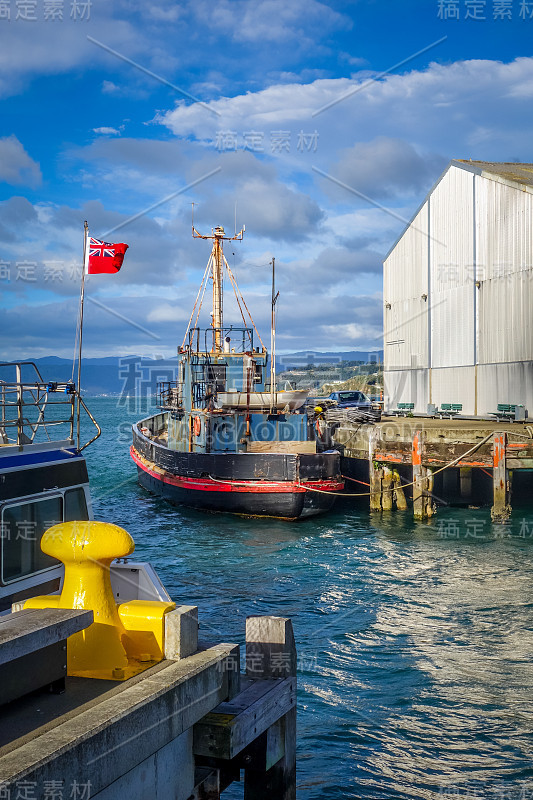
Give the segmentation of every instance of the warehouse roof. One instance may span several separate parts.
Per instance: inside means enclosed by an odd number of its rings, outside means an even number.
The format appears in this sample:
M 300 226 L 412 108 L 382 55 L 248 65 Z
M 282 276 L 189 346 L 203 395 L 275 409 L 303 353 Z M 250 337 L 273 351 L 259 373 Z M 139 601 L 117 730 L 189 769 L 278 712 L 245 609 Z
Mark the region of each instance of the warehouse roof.
M 490 179 L 502 180 L 511 184 L 517 184 L 522 187 L 527 186 L 533 188 L 533 163 L 495 162 L 476 161 L 459 159 L 451 162 L 451 164 L 462 168 Z

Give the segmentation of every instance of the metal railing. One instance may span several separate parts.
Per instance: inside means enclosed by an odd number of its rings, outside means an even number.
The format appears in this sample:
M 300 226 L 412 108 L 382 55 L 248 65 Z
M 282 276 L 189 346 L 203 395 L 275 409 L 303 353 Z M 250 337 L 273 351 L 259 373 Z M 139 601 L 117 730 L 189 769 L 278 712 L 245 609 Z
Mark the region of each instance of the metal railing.
M 78 392 L 73 382 L 45 381 L 35 363 L 30 361 L 0 363 L 0 445 L 23 445 L 68 439 L 74 443 L 74 424 L 79 418 L 82 407 L 97 430 L 96 434 L 81 447 L 79 436 L 76 446 L 79 453 L 100 436 L 101 429 Z M 23 380 L 23 368 L 33 370 L 34 381 Z M 10 371 L 15 380 L 3 379 L 1 375 Z M 59 427 L 63 436 L 52 435 Z
M 216 328 L 211 327 L 206 329 L 195 328 L 191 328 L 188 333 L 188 344 L 184 349 L 194 353 L 214 354 L 214 347 L 215 333 L 220 333 L 221 349 L 216 355 L 227 353 L 235 353 L 252 352 L 254 349 L 254 332 L 252 328 L 237 327 L 229 326 L 230 327 Z
M 176 409 L 182 408 L 183 404 L 183 393 L 184 387 L 182 383 L 176 381 L 172 382 L 159 382 L 157 385 L 157 391 L 158 401 L 157 405 L 161 408 Z

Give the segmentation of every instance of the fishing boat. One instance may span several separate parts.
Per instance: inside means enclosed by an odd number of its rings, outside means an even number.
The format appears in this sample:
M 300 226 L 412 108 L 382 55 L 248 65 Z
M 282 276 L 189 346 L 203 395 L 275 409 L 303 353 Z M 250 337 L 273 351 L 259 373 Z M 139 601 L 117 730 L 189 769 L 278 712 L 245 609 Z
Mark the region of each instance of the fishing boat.
M 83 452 L 100 434 L 100 429 L 73 381 L 61 382 L 44 380 L 36 364 L 30 361 L 0 363 L 0 520 L 1 524 L 0 555 L 0 614 L 9 611 L 13 605 L 36 595 L 59 593 L 64 573 L 63 564 L 41 550 L 42 536 L 48 528 L 61 522 L 89 520 L 93 518 L 86 461 Z M 115 598 L 121 602 L 134 599 L 166 600 L 170 599 L 152 566 L 146 562 L 123 560 L 111 564 L 111 580 Z M 83 444 L 80 436 L 80 417 L 83 412 L 95 427 L 95 435 Z
M 305 406 L 306 392 L 277 390 L 275 374 L 275 323 L 277 294 L 275 290 L 275 259 L 272 260 L 271 352 L 269 356 L 223 252 L 223 241 L 242 241 L 244 228 L 233 236 L 226 236 L 223 227 L 216 227 L 210 235 L 201 235 L 192 222 L 192 237 L 212 241 L 212 249 L 182 343 L 179 348 L 176 380 L 159 384 L 159 412 L 134 424 L 131 456 L 137 467 L 139 483 L 147 490 L 175 504 L 182 504 L 203 510 L 257 516 L 269 516 L 293 520 L 328 511 L 343 488 L 339 452 L 326 449 L 315 426 L 309 423 Z M 225 325 L 223 318 L 223 274 L 230 280 L 243 325 Z M 209 281 L 212 285 L 211 325 L 205 329 L 198 326 L 203 300 Z

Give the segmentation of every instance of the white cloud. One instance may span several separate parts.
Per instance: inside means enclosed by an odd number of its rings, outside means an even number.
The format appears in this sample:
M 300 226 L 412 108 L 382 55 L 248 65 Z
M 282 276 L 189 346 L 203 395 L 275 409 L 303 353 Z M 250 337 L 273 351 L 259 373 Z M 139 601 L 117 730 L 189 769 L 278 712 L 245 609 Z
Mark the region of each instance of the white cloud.
M 349 18 L 337 12 L 329 6 L 316 0 L 252 0 L 218 0 L 216 4 L 206 0 L 199 0 L 193 7 L 197 17 L 203 24 L 229 35 L 233 40 L 257 43 L 270 42 L 283 43 L 296 42 L 298 47 L 309 42 L 326 31 L 341 29 L 350 29 L 352 24 Z
M 0 181 L 13 185 L 26 185 L 34 188 L 40 185 L 42 180 L 41 170 L 38 163 L 32 159 L 16 136 L 12 135 L 0 139 Z
M 113 82 L 105 79 L 102 83 L 102 92 L 105 94 L 113 94 L 117 93 L 121 91 L 120 87 Z
M 120 136 L 120 132 L 117 128 L 102 126 L 104 127 L 93 128 L 93 132 L 97 134 L 104 135 L 115 135 Z
M 447 65 L 432 64 L 426 69 L 369 81 L 371 72 L 356 74 L 354 78 L 320 79 L 308 84 L 295 83 L 274 85 L 262 90 L 214 100 L 208 105 L 221 116 L 216 117 L 197 104 L 187 106 L 180 104 L 157 119 L 180 137 L 193 137 L 207 144 L 214 144 L 219 130 L 231 130 L 241 134 L 245 131 L 255 130 L 265 133 L 265 151 L 269 153 L 269 137 L 272 130 L 289 129 L 293 138 L 290 155 L 282 156 L 293 166 L 307 154 L 295 151 L 295 140 L 299 131 L 310 132 L 316 129 L 319 134 L 318 149 L 309 155 L 313 163 L 324 165 L 335 159 L 342 148 L 353 147 L 354 143 L 384 137 L 413 143 L 418 153 L 441 153 L 448 157 L 472 156 L 469 138 L 481 127 L 487 134 L 477 158 L 504 160 L 520 152 L 525 160 L 531 149 L 530 126 L 525 123 L 532 117 L 532 109 L 525 104 L 525 95 L 533 84 L 533 58 L 522 57 L 506 64 L 497 61 L 479 60 L 462 61 Z M 326 111 L 319 110 L 332 104 Z
M 146 318 L 148 322 L 187 322 L 190 314 L 184 308 L 180 308 L 177 304 L 171 305 L 168 303 L 164 303 L 157 306 L 148 313 Z

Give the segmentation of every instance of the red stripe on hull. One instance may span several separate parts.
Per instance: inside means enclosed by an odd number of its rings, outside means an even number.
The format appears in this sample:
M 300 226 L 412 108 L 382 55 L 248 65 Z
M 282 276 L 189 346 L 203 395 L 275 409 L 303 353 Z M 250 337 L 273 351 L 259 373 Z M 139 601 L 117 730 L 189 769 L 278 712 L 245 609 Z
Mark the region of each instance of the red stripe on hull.
M 344 482 L 332 480 L 316 481 L 307 481 L 303 484 L 289 481 L 277 482 L 255 481 L 240 481 L 216 480 L 209 478 L 190 478 L 171 475 L 170 473 L 156 470 L 150 467 L 148 462 L 143 459 L 131 445 L 130 454 L 137 466 L 157 480 L 183 489 L 211 492 L 269 493 L 270 494 L 289 493 L 293 494 L 304 493 L 309 489 L 317 489 L 323 492 L 340 492 L 344 487 Z

